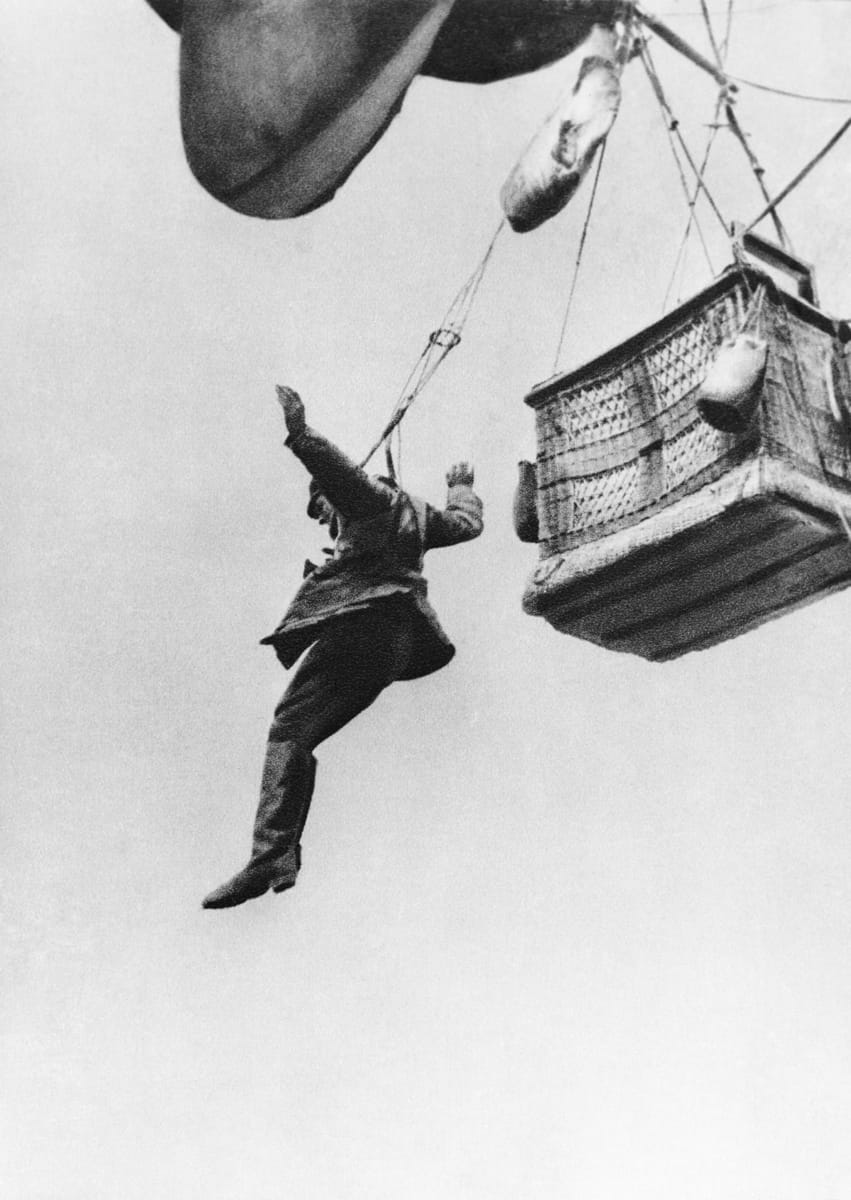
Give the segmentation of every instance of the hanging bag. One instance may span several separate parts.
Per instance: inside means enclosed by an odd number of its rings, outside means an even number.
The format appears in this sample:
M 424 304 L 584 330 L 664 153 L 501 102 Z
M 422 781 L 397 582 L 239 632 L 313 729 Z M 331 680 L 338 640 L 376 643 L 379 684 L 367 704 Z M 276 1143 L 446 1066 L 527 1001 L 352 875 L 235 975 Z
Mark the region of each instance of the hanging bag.
M 767 344 L 764 338 L 752 333 L 742 333 L 724 340 L 698 392 L 697 409 L 703 420 L 719 431 L 730 433 L 743 433 L 748 429 L 759 407 L 767 358 Z
M 514 495 L 513 506 L 513 522 L 516 535 L 521 542 L 538 543 L 539 529 L 537 506 L 537 488 L 536 469 L 533 463 L 524 460 L 518 463 L 519 476 Z
M 586 175 L 598 150 L 610 131 L 618 111 L 621 91 L 618 75 L 613 62 L 604 57 L 592 56 L 583 61 L 578 80 L 566 106 L 555 112 L 532 141 L 502 188 L 501 202 L 508 221 L 516 232 L 531 231 L 558 213 L 568 202 Z

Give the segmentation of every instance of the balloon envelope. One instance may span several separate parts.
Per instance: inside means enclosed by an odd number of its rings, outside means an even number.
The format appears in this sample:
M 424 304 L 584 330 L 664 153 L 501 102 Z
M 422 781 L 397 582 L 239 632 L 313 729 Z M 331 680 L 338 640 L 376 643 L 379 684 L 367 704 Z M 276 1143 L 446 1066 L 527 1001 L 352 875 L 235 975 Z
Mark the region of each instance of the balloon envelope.
M 612 22 L 617 9 L 614 0 L 389 0 L 147 0 L 157 13 L 181 34 L 181 119 L 187 159 L 195 176 L 213 196 L 237 211 L 269 219 L 297 216 L 329 200 L 397 114 L 409 85 L 418 72 L 455 81 L 485 83 L 539 68 L 571 52 L 586 36 L 595 22 Z

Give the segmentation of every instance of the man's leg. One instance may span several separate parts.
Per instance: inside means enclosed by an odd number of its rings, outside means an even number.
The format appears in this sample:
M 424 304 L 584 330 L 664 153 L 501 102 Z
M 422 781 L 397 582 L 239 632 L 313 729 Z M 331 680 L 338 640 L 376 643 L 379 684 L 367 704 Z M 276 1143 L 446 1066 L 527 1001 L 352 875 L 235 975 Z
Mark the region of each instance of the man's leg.
M 277 707 L 269 734 L 269 741 L 294 741 L 311 751 L 372 705 L 383 690 L 403 673 L 410 659 L 414 637 L 414 624 L 412 611 L 400 604 L 387 603 L 344 617 L 327 629 L 308 651 Z
M 413 621 L 410 612 L 402 606 L 388 605 L 347 616 L 325 631 L 307 653 L 275 711 L 265 757 L 260 801 L 255 821 L 252 854 L 248 866 L 205 899 L 204 907 L 230 907 L 265 893 L 271 886 L 278 892 L 294 885 L 300 864 L 300 839 L 312 795 L 315 767 L 312 750 L 370 706 L 382 691 L 404 671 L 413 648 Z

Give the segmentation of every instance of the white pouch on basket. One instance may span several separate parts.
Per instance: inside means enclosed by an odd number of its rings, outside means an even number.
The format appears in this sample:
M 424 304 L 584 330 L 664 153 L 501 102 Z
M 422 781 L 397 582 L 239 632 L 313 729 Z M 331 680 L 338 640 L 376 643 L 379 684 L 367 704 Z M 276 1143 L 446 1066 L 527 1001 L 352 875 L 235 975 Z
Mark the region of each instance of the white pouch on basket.
M 755 416 L 761 396 L 761 387 L 767 360 L 767 344 L 764 338 L 750 333 L 741 333 L 723 342 L 698 391 L 696 401 L 699 414 L 708 424 L 722 432 L 740 433 L 746 430 Z
M 536 468 L 533 463 L 523 460 L 518 465 L 518 479 L 513 500 L 513 521 L 515 533 L 521 542 L 537 543 L 539 536 L 537 505 L 537 483 Z

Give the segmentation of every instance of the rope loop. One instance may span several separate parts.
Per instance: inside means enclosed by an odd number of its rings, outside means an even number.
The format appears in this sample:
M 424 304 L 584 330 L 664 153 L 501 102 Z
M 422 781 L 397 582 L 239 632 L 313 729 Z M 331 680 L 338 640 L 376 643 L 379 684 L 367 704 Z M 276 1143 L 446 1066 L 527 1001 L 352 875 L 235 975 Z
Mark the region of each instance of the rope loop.
M 755 332 L 758 336 L 762 336 L 762 317 L 766 291 L 765 283 L 760 283 L 756 291 L 751 297 L 750 305 L 740 328 L 740 333 Z
M 461 341 L 461 334 L 457 330 L 450 327 L 441 327 L 430 334 L 428 339 L 429 345 L 434 345 L 451 350 Z

